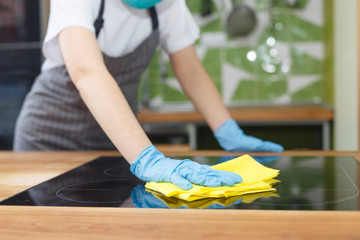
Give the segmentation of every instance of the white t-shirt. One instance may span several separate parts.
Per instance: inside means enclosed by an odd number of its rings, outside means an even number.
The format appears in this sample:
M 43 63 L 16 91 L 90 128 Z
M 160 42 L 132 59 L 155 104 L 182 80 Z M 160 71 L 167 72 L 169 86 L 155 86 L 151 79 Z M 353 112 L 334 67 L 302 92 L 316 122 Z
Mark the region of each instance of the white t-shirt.
M 104 20 L 104 24 L 98 37 L 98 43 L 102 52 L 112 57 L 119 57 L 131 52 L 145 39 L 151 34 L 152 30 L 151 18 L 147 10 L 131 8 L 120 0 L 105 0 Z M 88 29 L 95 33 L 94 23 L 98 15 L 100 7 L 101 0 L 51 0 L 50 15 L 47 32 L 42 49 L 46 59 L 42 67 L 42 72 L 55 67 L 64 65 L 64 61 L 61 53 L 57 36 L 64 29 L 71 26 L 80 26 Z M 186 5 L 185 0 L 164 0 L 155 6 L 158 14 L 160 38 L 160 45 L 169 54 L 176 52 L 188 46 L 192 45 L 199 36 L 199 29 Z

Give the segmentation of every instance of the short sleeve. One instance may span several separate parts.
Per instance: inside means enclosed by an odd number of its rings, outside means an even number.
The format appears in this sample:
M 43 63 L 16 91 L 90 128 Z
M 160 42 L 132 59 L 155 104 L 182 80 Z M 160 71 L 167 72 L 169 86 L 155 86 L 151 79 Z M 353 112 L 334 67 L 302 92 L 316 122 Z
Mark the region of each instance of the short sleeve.
M 95 32 L 93 24 L 96 18 L 95 6 L 100 4 L 100 0 L 51 0 L 50 9 L 50 15 L 49 19 L 47 32 L 44 40 L 43 47 L 43 53 L 46 58 L 51 58 L 54 63 L 59 62 L 57 63 L 63 62 L 59 47 L 57 36 L 62 30 L 68 27 L 73 26 L 78 26 L 83 27 L 90 30 L 90 31 Z
M 172 5 L 164 20 L 162 21 L 166 21 L 166 26 L 162 31 L 160 37 L 160 42 L 162 47 L 166 52 L 170 54 L 178 51 L 195 43 L 195 42 L 199 37 L 200 31 L 198 26 L 195 21 L 186 4 L 185 0 L 174 0 Z

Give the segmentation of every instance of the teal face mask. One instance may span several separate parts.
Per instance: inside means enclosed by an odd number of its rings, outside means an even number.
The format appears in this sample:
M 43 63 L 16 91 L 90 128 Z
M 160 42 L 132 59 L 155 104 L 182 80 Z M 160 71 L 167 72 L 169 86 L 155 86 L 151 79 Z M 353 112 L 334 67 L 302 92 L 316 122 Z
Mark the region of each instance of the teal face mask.
M 152 7 L 158 3 L 162 1 L 163 0 L 121 0 L 130 6 L 134 8 L 143 9 L 149 8 Z

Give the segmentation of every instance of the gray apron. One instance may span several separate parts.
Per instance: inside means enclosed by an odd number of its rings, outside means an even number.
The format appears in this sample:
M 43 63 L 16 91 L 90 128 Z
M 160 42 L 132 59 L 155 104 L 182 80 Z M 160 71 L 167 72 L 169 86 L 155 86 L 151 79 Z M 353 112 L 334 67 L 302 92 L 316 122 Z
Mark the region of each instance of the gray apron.
M 115 147 L 96 121 L 82 100 L 78 91 L 70 78 L 67 70 L 65 66 L 60 66 L 41 73 L 36 79 L 31 89 L 26 98 L 21 111 L 17 120 L 14 138 L 14 151 L 39 150 L 115 150 Z M 146 69 L 158 45 L 159 41 L 158 21 L 155 7 L 149 9 L 153 28 L 151 35 L 140 44 L 133 52 L 121 57 L 114 58 L 103 54 L 105 64 L 109 72 L 113 76 L 126 98 L 134 114 L 137 114 L 137 92 L 140 76 Z M 103 23 L 104 0 L 103 0 L 100 8 L 99 15 L 95 23 L 96 36 L 98 35 Z

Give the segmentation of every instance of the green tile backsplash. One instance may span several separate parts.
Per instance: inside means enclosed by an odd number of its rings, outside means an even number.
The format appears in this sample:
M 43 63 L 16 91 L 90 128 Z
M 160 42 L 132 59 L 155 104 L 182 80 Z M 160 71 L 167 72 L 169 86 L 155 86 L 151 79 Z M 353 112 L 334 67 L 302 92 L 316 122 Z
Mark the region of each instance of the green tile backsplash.
M 230 9 L 226 7 L 231 5 L 231 1 L 221 0 L 187 0 L 188 5 L 201 28 L 201 36 L 195 45 L 205 68 L 215 83 L 225 102 L 228 106 L 260 104 L 318 103 L 324 101 L 324 82 L 331 79 L 325 79 L 325 56 L 330 55 L 325 53 L 325 18 L 324 10 L 331 1 L 319 0 L 246 0 L 232 1 L 236 4 L 242 4 L 254 11 L 256 18 L 256 25 L 252 32 L 246 36 L 232 37 L 227 34 L 224 25 Z M 142 80 L 141 89 L 142 102 L 153 108 L 169 108 L 173 109 L 192 106 L 182 91 L 175 77 L 167 58 L 162 51 L 158 50 Z

